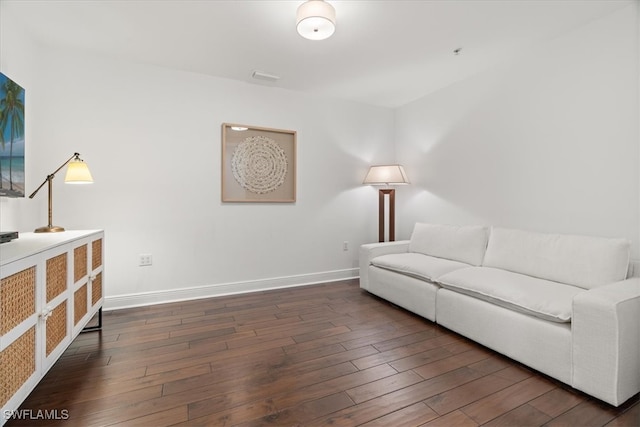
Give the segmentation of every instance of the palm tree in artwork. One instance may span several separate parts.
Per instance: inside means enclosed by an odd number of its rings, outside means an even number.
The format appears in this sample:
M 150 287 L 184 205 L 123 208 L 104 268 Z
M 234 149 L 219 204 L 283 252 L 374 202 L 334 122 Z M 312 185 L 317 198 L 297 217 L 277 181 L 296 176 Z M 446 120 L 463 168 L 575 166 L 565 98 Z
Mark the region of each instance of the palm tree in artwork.
M 4 133 L 0 128 L 0 147 L 3 152 L 5 148 L 5 142 Z M 4 188 L 3 187 L 2 168 L 2 158 L 0 155 L 0 189 Z M 4 114 L 3 110 L 0 110 L 0 122 L 4 122 Z
M 10 190 L 13 190 L 12 165 L 13 167 L 13 148 L 14 140 L 24 135 L 24 103 L 22 99 L 23 88 L 10 79 L 6 78 L 4 82 L 0 87 L 0 139 L 3 150 L 5 146 L 5 135 L 9 130 L 9 145 L 10 149 L 9 164 L 9 172 Z M 0 189 L 2 187 L 1 178 L 0 179 Z

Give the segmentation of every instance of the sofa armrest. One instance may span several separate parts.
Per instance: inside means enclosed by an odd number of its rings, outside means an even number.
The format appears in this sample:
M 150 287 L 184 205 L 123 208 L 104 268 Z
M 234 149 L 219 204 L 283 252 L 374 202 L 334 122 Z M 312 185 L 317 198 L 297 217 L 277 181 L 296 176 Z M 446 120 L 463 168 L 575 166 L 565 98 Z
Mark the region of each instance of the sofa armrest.
M 361 245 L 359 253 L 360 287 L 364 289 L 368 289 L 368 268 L 372 259 L 382 255 L 408 252 L 409 244 L 410 240 L 405 240 L 401 241 L 365 244 Z
M 640 278 L 632 278 L 596 288 L 577 294 L 573 301 L 572 331 L 573 367 L 572 386 L 609 403 L 618 406 L 632 396 L 640 391 Z

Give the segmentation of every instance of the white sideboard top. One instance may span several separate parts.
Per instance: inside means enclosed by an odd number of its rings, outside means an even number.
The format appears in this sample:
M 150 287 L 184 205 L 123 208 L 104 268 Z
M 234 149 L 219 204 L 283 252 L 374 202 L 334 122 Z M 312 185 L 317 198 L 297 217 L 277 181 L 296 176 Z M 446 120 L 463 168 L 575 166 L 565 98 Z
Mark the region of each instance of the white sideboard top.
M 42 233 L 26 232 L 20 233 L 18 238 L 6 243 L 0 244 L 0 266 L 2 266 L 31 255 L 36 254 L 72 241 L 90 236 L 102 232 L 102 230 L 69 230 L 64 232 Z

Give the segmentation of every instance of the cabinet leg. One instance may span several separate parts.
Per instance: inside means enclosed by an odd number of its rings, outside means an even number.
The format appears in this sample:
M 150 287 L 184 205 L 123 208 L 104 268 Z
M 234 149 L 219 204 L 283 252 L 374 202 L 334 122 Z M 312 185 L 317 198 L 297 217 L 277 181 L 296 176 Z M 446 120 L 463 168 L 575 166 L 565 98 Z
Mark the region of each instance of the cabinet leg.
M 94 326 L 89 326 L 84 328 L 79 332 L 82 333 L 96 331 L 101 330 L 102 328 L 102 307 L 100 307 L 98 313 L 98 324 Z

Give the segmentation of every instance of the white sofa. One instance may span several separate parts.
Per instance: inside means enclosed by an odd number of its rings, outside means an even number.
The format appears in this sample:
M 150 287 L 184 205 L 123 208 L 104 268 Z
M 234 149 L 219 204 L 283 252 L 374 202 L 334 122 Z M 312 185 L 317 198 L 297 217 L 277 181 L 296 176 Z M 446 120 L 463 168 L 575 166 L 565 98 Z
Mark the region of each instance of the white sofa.
M 640 391 L 640 276 L 640 264 L 630 261 L 630 244 L 627 240 L 582 236 L 547 234 L 493 227 L 436 225 L 417 223 L 409 241 L 366 244 L 360 248 L 360 287 L 368 291 L 610 404 L 618 406 Z

